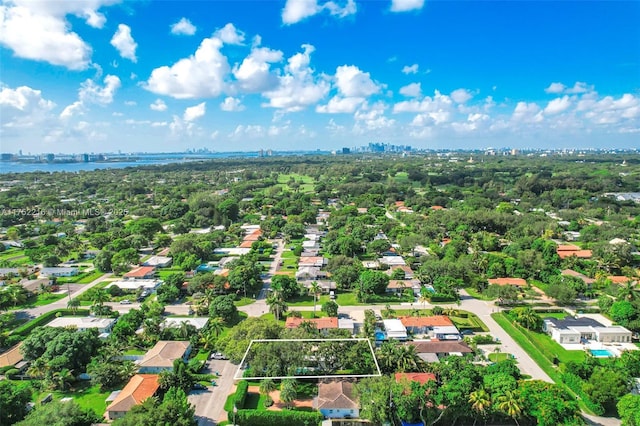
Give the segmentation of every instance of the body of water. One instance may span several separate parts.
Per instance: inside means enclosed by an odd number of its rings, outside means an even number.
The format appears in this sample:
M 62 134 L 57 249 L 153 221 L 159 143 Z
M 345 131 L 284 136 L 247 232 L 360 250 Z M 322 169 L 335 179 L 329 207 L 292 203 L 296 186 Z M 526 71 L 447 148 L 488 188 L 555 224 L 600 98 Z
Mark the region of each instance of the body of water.
M 197 154 L 181 153 L 151 154 L 136 154 L 129 157 L 122 155 L 110 155 L 109 158 L 117 161 L 113 161 L 78 163 L 32 163 L 8 161 L 0 162 L 0 173 L 56 172 L 70 172 L 89 171 L 103 169 L 117 169 L 129 167 L 136 167 L 154 165 L 162 165 L 174 163 L 179 163 L 235 157 L 246 158 L 256 158 L 260 155 L 256 152 L 228 152 L 224 153 Z M 307 155 L 325 155 L 330 153 L 321 151 L 305 152 L 295 152 L 278 152 L 274 156 Z

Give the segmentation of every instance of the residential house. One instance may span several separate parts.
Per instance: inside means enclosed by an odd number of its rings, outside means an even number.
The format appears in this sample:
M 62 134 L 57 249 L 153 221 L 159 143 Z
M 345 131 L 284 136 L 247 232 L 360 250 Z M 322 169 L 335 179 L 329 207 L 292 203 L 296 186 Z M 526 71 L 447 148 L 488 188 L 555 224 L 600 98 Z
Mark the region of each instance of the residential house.
M 152 256 L 141 265 L 146 266 L 151 266 L 161 268 L 168 267 L 171 265 L 172 261 L 172 257 L 168 257 L 159 255 L 154 255 L 156 256 Z
M 588 259 L 592 257 L 592 250 L 581 250 L 580 247 L 573 245 L 558 245 L 557 249 L 557 253 L 560 258 L 563 259 L 573 256 L 576 256 L 577 258 Z
M 334 281 L 326 280 L 316 280 L 323 294 L 329 294 L 330 291 L 337 289 L 337 285 Z M 315 280 L 305 280 L 300 282 L 301 285 L 305 287 L 308 291 Z M 296 278 L 301 279 L 297 275 Z
M 78 267 L 46 267 L 41 269 L 39 273 L 40 277 L 47 277 L 51 278 L 56 277 L 69 277 L 74 276 L 78 274 Z
M 582 280 L 587 286 L 591 286 L 597 280 L 588 277 L 585 275 L 576 271 L 570 269 L 566 269 L 561 271 L 561 275 L 566 276 L 570 276 L 578 278 Z
M 49 327 L 64 328 L 75 328 L 79 331 L 84 331 L 90 329 L 97 329 L 100 334 L 110 333 L 111 330 L 117 319 L 112 318 L 82 317 L 62 316 L 54 319 L 45 325 Z
M 171 327 L 177 328 L 181 326 L 181 324 L 186 323 L 193 326 L 198 330 L 203 329 L 207 324 L 209 320 L 209 317 L 168 317 L 163 320 L 162 327 L 172 328 Z
M 631 342 L 632 332 L 624 327 L 616 325 L 607 327 L 592 318 L 586 317 L 567 317 L 563 319 L 553 318 L 545 318 L 543 322 L 543 330 L 550 335 L 552 339 L 561 344 L 575 344 L 586 343 L 591 340 L 603 343 L 626 343 Z
M 406 340 L 407 338 L 407 330 L 399 319 L 384 319 L 383 323 L 386 334 L 387 339 Z
M 424 384 L 431 381 L 437 381 L 436 375 L 432 373 L 395 373 L 394 377 L 396 382 L 400 383 L 404 381 L 415 382 L 419 382 L 420 384 Z
M 434 327 L 452 327 L 454 324 L 449 317 L 442 315 L 436 315 L 432 316 L 422 316 L 424 317 L 408 316 L 400 317 L 399 319 L 408 331 L 414 334 L 428 334 L 434 337 L 433 333 Z
M 403 271 L 404 273 L 404 279 L 406 280 L 410 280 L 414 278 L 414 272 L 409 265 L 397 265 L 393 267 L 392 267 L 385 272 L 387 275 L 392 276 L 395 271 L 399 269 Z
M 349 318 L 339 318 L 338 321 L 338 328 L 347 330 L 353 335 L 355 331 L 355 324 L 353 319 Z
M 160 387 L 159 380 L 159 375 L 155 374 L 136 374 L 131 378 L 127 384 L 117 395 L 106 410 L 106 417 L 110 420 L 114 420 L 122 417 L 136 405 L 139 405 L 147 399 L 154 396 Z
M 162 281 L 158 280 L 149 279 L 145 280 L 141 279 L 132 279 L 124 281 L 115 281 L 109 284 L 106 288 L 108 288 L 112 286 L 116 286 L 123 290 L 128 291 L 136 291 L 141 288 L 144 290 L 152 291 L 156 289 L 160 285 Z
M 327 259 L 321 256 L 307 256 L 305 257 L 300 257 L 298 263 L 298 267 L 314 267 L 321 268 L 327 264 Z
M 321 412 L 325 418 L 359 418 L 359 405 L 354 395 L 354 382 L 346 380 L 328 380 L 319 383 L 318 388 L 318 396 L 314 399 L 313 408 Z
M 186 341 L 158 341 L 154 347 L 147 352 L 139 364 L 139 373 L 157 373 L 173 369 L 173 362 L 177 359 L 181 359 L 186 362 L 192 349 L 190 342 Z
M 614 284 L 624 285 L 628 283 L 629 281 L 633 282 L 637 282 L 637 280 L 635 280 L 629 277 L 625 276 L 607 276 L 607 279 L 611 281 Z
M 403 256 L 394 255 L 390 256 L 383 256 L 378 259 L 379 264 L 383 264 L 392 267 L 398 266 L 402 266 L 406 265 L 406 263 L 402 257 Z
M 140 266 L 130 271 L 122 276 L 126 279 L 132 279 L 137 280 L 150 279 L 154 278 L 155 274 L 155 266 Z
M 303 322 L 308 322 L 314 325 L 321 333 L 326 333 L 330 329 L 338 329 L 338 318 L 334 317 L 326 317 L 309 319 L 292 317 L 287 317 L 285 327 L 289 329 L 298 328 Z
M 440 358 L 453 355 L 458 356 L 471 353 L 474 351 L 464 342 L 459 340 L 448 340 L 444 341 L 436 340 L 430 340 L 428 341 L 418 341 L 408 342 L 407 344 L 415 346 L 415 350 L 421 358 L 427 362 L 438 362 Z
M 298 281 L 312 280 L 316 280 L 327 277 L 327 273 L 325 271 L 321 271 L 319 267 L 305 266 L 300 266 L 296 272 L 295 277 Z
M 25 367 L 26 367 L 26 363 L 20 350 L 22 343 L 18 343 L 6 351 L 0 354 L 0 368 L 4 368 L 12 366 L 20 370 Z
M 402 295 L 405 289 L 412 289 L 413 293 L 419 295 L 422 286 L 419 280 L 415 279 L 410 280 L 390 280 L 386 288 L 386 292 L 398 295 Z
M 525 279 L 519 278 L 508 277 L 504 278 L 488 279 L 489 286 L 493 284 L 502 286 L 507 285 L 515 286 L 516 287 L 523 288 L 527 286 L 527 283 Z

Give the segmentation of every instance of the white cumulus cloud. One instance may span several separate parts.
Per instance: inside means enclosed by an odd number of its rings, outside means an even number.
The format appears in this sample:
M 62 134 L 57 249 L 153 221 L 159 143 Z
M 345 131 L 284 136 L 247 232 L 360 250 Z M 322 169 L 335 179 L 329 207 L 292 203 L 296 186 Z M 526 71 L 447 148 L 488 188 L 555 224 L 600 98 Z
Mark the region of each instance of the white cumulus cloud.
M 317 0 L 287 0 L 286 4 L 282 11 L 282 23 L 289 25 L 297 23 L 305 19 L 327 10 L 330 15 L 342 18 L 357 13 L 357 7 L 354 0 L 341 1 L 342 5 L 337 2 L 332 1 L 328 1 L 320 5 Z
M 170 26 L 171 33 L 175 35 L 187 35 L 189 36 L 194 35 L 197 29 L 191 22 L 188 18 L 182 17 L 179 21 L 175 23 Z
M 220 39 L 224 44 L 240 45 L 244 42 L 245 38 L 244 32 L 240 31 L 231 23 L 227 23 L 223 28 L 217 30 L 214 34 L 214 36 Z
M 517 103 L 517 104 L 512 115 L 512 120 L 518 122 L 530 123 L 534 123 L 541 122 L 543 119 L 542 111 L 538 105 L 534 103 L 529 103 L 521 101 Z
M 79 92 L 79 100 L 85 103 L 92 103 L 102 105 L 106 105 L 111 103 L 116 92 L 121 86 L 121 81 L 116 75 L 106 75 L 103 81 L 105 86 L 101 87 L 92 80 L 88 78 L 83 84 L 82 82 Z
M 420 97 L 422 92 L 421 91 L 421 83 L 417 82 L 419 83 L 412 83 L 408 85 L 404 86 L 399 89 L 399 93 L 407 97 Z
M 137 44 L 134 40 L 131 34 L 131 28 L 124 24 L 119 24 L 118 28 L 111 40 L 111 45 L 115 47 L 118 51 L 121 57 L 131 60 L 133 62 L 137 62 L 136 52 Z
M 461 89 L 453 90 L 455 91 L 451 92 L 450 96 L 456 103 L 463 104 L 465 103 L 473 97 L 471 93 L 467 90 L 462 88 Z
M 314 70 L 310 67 L 311 53 L 315 50 L 314 46 L 307 44 L 302 45 L 303 51 L 295 54 L 288 59 L 288 63 L 285 67 L 283 75 L 279 76 L 279 84 L 276 89 L 262 93 L 269 101 L 265 106 L 281 109 L 287 112 L 299 111 L 310 105 L 315 104 L 326 96 L 329 91 L 330 87 L 329 83 L 323 78 L 317 78 L 314 74 Z
M 242 104 L 240 99 L 232 97 L 226 97 L 222 103 L 220 105 L 221 110 L 228 112 L 235 112 L 242 111 L 246 108 Z
M 392 12 L 405 12 L 409 11 L 422 9 L 424 5 L 424 0 L 392 0 L 391 9 Z
M 418 73 L 419 67 L 419 65 L 418 64 L 415 64 L 411 65 L 405 65 L 402 70 L 402 73 L 407 74 L 414 74 Z
M 561 113 L 569 108 L 571 104 L 569 97 L 565 95 L 561 98 L 554 99 L 548 103 L 544 110 L 544 114 L 551 115 Z
M 191 107 L 186 108 L 183 115 L 183 120 L 186 122 L 191 122 L 195 120 L 204 116 L 206 112 L 206 104 L 207 103 L 203 102 L 199 104 Z
M 365 101 L 365 98 L 359 97 L 347 97 L 335 96 L 331 98 L 327 105 L 320 105 L 316 107 L 316 112 L 321 113 L 328 113 L 332 114 L 339 113 L 354 113 L 359 106 Z
M 36 90 L 27 86 L 21 86 L 14 89 L 0 86 L 0 116 L 2 116 L 2 127 L 31 127 L 37 123 L 47 119 L 50 115 L 50 111 L 55 107 L 55 103 L 49 100 L 44 99 L 40 90 Z
M 223 92 L 226 86 L 225 79 L 230 72 L 230 68 L 227 59 L 220 51 L 223 45 L 222 40 L 214 36 L 203 40 L 194 54 L 187 58 L 181 59 L 171 66 L 163 66 L 153 70 L 148 80 L 144 85 L 145 89 L 157 94 L 170 96 L 179 99 L 187 99 L 209 97 L 214 97 Z
M 254 93 L 272 89 L 276 87 L 278 83 L 278 76 L 271 72 L 271 64 L 281 62 L 283 58 L 283 53 L 277 50 L 273 50 L 265 47 L 254 47 L 249 54 L 240 65 L 236 65 L 233 70 L 234 77 L 236 78 L 239 88 L 245 92 Z
M 150 103 L 150 109 L 154 111 L 157 111 L 162 112 L 167 110 L 167 106 L 165 102 L 164 101 L 160 99 L 156 99 L 151 105 Z
M 366 97 L 379 92 L 380 88 L 371 78 L 369 73 L 361 71 L 357 66 L 349 65 L 345 65 L 337 67 L 335 76 L 336 84 L 340 93 L 348 97 Z

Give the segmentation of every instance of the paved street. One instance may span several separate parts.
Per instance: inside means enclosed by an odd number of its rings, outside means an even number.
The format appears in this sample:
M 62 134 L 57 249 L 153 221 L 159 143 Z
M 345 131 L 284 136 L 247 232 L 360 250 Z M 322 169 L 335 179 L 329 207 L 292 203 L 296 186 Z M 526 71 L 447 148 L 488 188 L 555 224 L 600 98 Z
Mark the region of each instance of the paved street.
M 15 311 L 17 318 L 35 318 L 45 313 L 58 309 L 65 309 L 69 300 L 69 297 L 65 297 L 55 302 L 47 305 L 16 311 Z M 70 298 L 76 298 L 99 283 L 111 277 L 111 272 L 104 275 L 88 284 L 70 284 L 69 287 L 71 295 Z M 61 289 L 66 290 L 68 286 L 65 284 L 61 284 Z
M 201 373 L 220 373 L 220 377 L 216 380 L 217 386 L 208 386 L 207 390 L 192 391 L 188 397 L 190 402 L 195 405 L 196 409 L 195 414 L 198 421 L 198 426 L 211 426 L 227 419 L 226 413 L 224 410 L 224 404 L 228 395 L 234 391 L 235 385 L 233 377 L 238 367 L 227 360 L 211 360 L 208 368 Z

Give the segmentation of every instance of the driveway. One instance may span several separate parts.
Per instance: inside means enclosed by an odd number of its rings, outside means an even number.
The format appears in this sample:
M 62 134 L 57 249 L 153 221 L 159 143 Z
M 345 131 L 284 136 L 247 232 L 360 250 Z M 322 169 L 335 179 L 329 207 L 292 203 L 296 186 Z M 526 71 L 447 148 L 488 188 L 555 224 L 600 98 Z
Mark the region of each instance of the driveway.
M 211 360 L 208 367 L 201 372 L 205 374 L 211 374 L 220 373 L 220 377 L 216 380 L 217 386 L 210 386 L 205 390 L 193 391 L 188 395 L 189 402 L 195 405 L 195 415 L 198 422 L 198 426 L 212 426 L 227 419 L 227 415 L 223 408 L 227 398 L 235 389 L 235 385 L 233 379 L 237 366 L 226 360 Z

